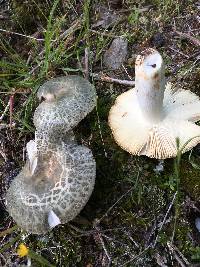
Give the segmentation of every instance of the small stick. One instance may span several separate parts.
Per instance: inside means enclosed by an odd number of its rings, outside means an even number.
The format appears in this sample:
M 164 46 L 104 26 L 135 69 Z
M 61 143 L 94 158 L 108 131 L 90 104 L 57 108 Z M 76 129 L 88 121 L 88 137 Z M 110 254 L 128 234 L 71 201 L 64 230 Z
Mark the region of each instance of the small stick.
M 172 47 L 170 47 L 168 48 L 175 52 L 187 58 L 188 59 L 191 57 L 187 55 L 178 50 L 177 50 Z
M 19 33 L 11 31 L 10 31 L 3 29 L 0 28 L 0 31 L 5 33 L 10 34 L 16 35 L 27 38 L 36 40 L 37 41 L 44 41 L 45 39 L 40 38 L 36 38 L 32 36 L 26 35 Z
M 173 31 L 180 36 L 180 37 L 188 39 L 188 40 L 197 46 L 200 46 L 200 40 L 186 33 L 183 33 L 176 30 Z
M 12 114 L 13 116 L 14 101 L 14 94 L 10 96 L 9 104 L 11 105 L 9 105 L 10 107 L 9 111 L 10 109 L 10 127 L 12 124 L 12 116 L 13 118 Z
M 182 267 L 186 267 L 190 265 L 189 261 L 186 259 L 184 255 L 180 252 L 178 248 L 169 242 L 167 242 L 167 245 L 169 249 L 174 255 L 174 256 L 177 261 L 181 266 Z
M 105 254 L 108 260 L 108 262 L 107 266 L 110 266 L 112 262 L 112 260 L 105 245 L 105 243 L 102 236 L 100 232 L 98 232 L 96 235 L 96 237 L 101 244 Z M 100 230 L 100 229 L 95 222 L 94 227 L 97 231 L 101 231 Z
M 198 57 L 200 55 L 200 51 L 198 51 L 194 53 L 190 56 L 189 55 L 189 59 L 191 59 L 195 57 Z
M 75 226 L 70 224 L 68 224 L 70 228 L 74 230 L 79 233 L 81 234 L 75 235 L 75 237 L 79 237 L 92 235 L 96 233 L 100 233 L 102 234 L 108 232 L 110 232 L 118 230 L 123 230 L 126 228 L 124 227 L 108 228 L 109 229 L 99 230 L 82 230 Z
M 122 37 L 123 36 L 117 35 L 116 35 L 104 32 L 100 32 L 92 29 L 89 29 L 89 32 L 94 33 L 98 35 L 99 35 L 112 38 Z
M 168 242 L 168 246 L 169 246 L 175 251 L 176 251 L 186 264 L 188 266 L 189 265 L 189 261 L 187 259 L 180 251 L 175 245 L 170 243 L 171 242 Z
M 106 74 L 100 73 L 91 73 L 90 76 L 97 80 L 103 81 L 111 83 L 117 83 L 122 85 L 133 86 L 135 85 L 135 81 L 126 80 L 122 80 L 110 77 L 105 75 Z
M 0 117 L 0 121 L 2 121 L 10 106 L 10 101 L 9 99 L 7 106 L 6 106 L 4 111 Z
M 159 229 L 158 228 L 158 233 L 161 231 L 166 221 L 168 215 L 173 205 L 176 198 L 176 196 L 178 192 L 179 191 L 176 191 L 170 204 L 166 213 Z M 154 243 L 153 247 L 155 247 L 157 243 L 159 235 L 157 235 Z
M 159 230 L 160 232 L 162 230 L 163 226 L 164 225 L 168 215 L 173 205 L 176 198 L 176 196 L 178 192 L 176 191 L 173 197 L 172 201 L 169 206 L 164 218 L 160 227 Z
M 124 65 L 123 63 L 122 66 L 129 79 L 132 80 L 132 78 L 129 74 L 125 66 Z
M 82 20 L 80 19 L 78 19 L 75 21 L 74 22 L 70 28 L 69 28 L 61 34 L 57 41 L 62 40 L 63 40 L 73 33 L 75 31 L 81 27 L 81 24 Z
M 103 248 L 105 253 L 108 260 L 108 265 L 106 266 L 110 266 L 110 265 L 112 261 L 112 260 L 109 254 L 105 245 L 105 243 L 102 236 L 100 235 L 102 234 L 98 234 L 99 239 Z
M 6 163 L 7 160 L 7 157 L 5 152 L 0 148 L 0 154 Z M 2 198 L 1 200 L 0 198 L 1 201 L 5 199 L 6 198 Z M 1 128 L 0 127 L 0 129 L 1 129 Z
M 10 92 L 6 92 L 0 91 L 0 94 L 10 95 L 17 94 L 27 94 L 31 93 L 31 89 L 27 89 L 24 91 L 17 90 L 13 92 L 14 91 Z
M 121 267 L 125 267 L 130 263 L 134 261 L 134 263 L 135 263 L 137 259 L 141 257 L 145 252 L 146 254 L 146 250 L 147 252 L 148 250 L 151 246 L 150 245 L 145 248 L 144 249 L 143 251 L 142 251 L 137 255 L 133 257 L 122 265 L 121 266 Z

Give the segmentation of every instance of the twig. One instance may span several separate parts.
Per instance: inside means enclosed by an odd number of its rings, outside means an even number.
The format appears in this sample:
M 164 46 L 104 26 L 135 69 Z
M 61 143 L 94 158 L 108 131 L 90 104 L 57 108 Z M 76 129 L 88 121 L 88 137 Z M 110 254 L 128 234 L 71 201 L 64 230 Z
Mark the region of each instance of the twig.
M 0 148 L 0 156 L 2 156 L 2 157 L 6 163 L 7 160 L 7 157 L 5 152 Z M 4 201 L 5 199 L 6 198 L 1 198 L 0 201 Z
M 159 231 L 161 231 L 163 227 L 163 225 L 164 225 L 168 215 L 173 205 L 176 198 L 176 196 L 178 192 L 179 191 L 176 191 L 171 202 L 167 211 L 161 225 L 159 229 Z
M 180 267 L 186 267 L 190 265 L 189 261 L 186 259 L 184 255 L 180 252 L 178 248 L 169 242 L 167 242 L 167 245 L 169 249 L 173 254 L 178 263 L 182 266 Z
M 0 121 L 2 121 L 10 106 L 10 101 L 9 99 L 8 103 L 5 108 L 4 111 L 0 117 Z
M 90 32 L 93 33 L 103 36 L 112 38 L 123 37 L 119 35 L 120 36 L 112 34 L 104 32 L 100 32 L 95 30 L 89 29 Z
M 9 106 L 10 116 L 10 127 L 12 124 L 13 111 L 14 107 L 14 95 L 15 94 L 11 95 L 9 100 L 10 108 Z
M 173 31 L 180 36 L 180 37 L 188 39 L 188 40 L 197 46 L 200 46 L 200 40 L 186 33 L 183 33 L 176 30 Z
M 133 80 L 131 76 L 129 74 L 125 66 L 124 65 L 123 63 L 122 66 L 122 67 L 130 80 L 132 81 Z
M 129 260 L 122 265 L 120 266 L 123 267 L 128 266 L 128 264 L 134 261 L 134 262 L 142 255 L 151 247 L 150 245 L 148 246 L 141 252 L 140 253 Z
M 112 261 L 112 260 L 105 245 L 105 243 L 102 236 L 100 232 L 100 228 L 95 224 L 94 223 L 95 230 L 99 231 L 98 232 L 96 237 L 101 244 L 106 256 L 108 260 L 108 262 L 107 266 L 109 267 L 111 265 Z
M 159 235 L 159 233 L 162 229 L 166 221 L 168 215 L 173 205 L 176 198 L 176 196 L 178 192 L 179 191 L 176 191 L 171 202 L 165 215 L 160 227 L 158 231 L 158 233 L 155 240 L 153 247 L 155 247 L 156 246 Z
M 188 266 L 190 264 L 188 260 L 186 258 L 180 251 L 176 246 L 170 243 L 167 245 L 170 245 L 173 249 L 174 250 L 176 251 L 186 264 Z
M 107 266 L 109 267 L 112 261 L 111 257 L 110 256 L 105 245 L 105 243 L 101 234 L 99 232 L 98 236 L 102 246 L 107 257 L 108 261 L 108 265 Z
M 192 73 L 191 72 L 195 66 L 196 65 L 196 61 L 197 63 L 200 59 L 198 56 L 197 59 L 193 62 L 191 67 L 184 72 L 182 76 L 185 78 L 188 74 L 188 73 Z
M 87 231 L 82 230 L 75 226 L 70 224 L 68 224 L 70 228 L 71 228 L 77 232 L 81 234 L 77 235 L 75 235 L 75 237 L 79 237 L 92 235 L 96 233 L 100 233 L 102 234 L 108 232 L 110 232 L 118 230 L 124 230 L 125 228 L 126 227 L 122 227 L 110 228 L 99 231 L 100 230 L 85 230 Z
M 135 81 L 123 80 L 118 79 L 107 76 L 105 74 L 101 73 L 91 73 L 90 76 L 97 80 L 103 81 L 111 83 L 117 83 L 122 85 L 133 86 L 135 85 Z
M 2 29 L 0 27 L 0 31 L 5 33 L 10 34 L 16 35 L 27 38 L 36 40 L 37 41 L 43 41 L 46 39 L 40 38 L 35 38 L 35 37 L 23 34 L 11 31 Z
M 76 30 L 80 28 L 81 26 L 82 19 L 81 21 L 81 19 L 77 19 L 72 25 L 72 26 L 62 33 L 58 39 L 58 40 L 55 41 L 60 42 L 58 41 L 63 40 L 65 39 L 70 35 Z
M 172 47 L 170 47 L 168 48 L 175 52 L 187 58 L 188 59 L 191 57 L 187 55 L 178 50 L 177 50 Z
M 200 55 L 200 51 L 198 51 L 189 56 L 189 59 L 191 59 L 195 57 L 198 57 Z
M 116 239 L 105 234 L 102 234 L 102 236 L 106 238 L 106 239 L 115 243 L 117 243 L 122 246 L 127 247 L 127 244 L 124 243 L 118 240 L 116 240 Z
M 31 90 L 26 89 L 28 90 L 24 91 L 20 91 L 20 89 L 18 92 L 18 90 L 10 92 L 6 92 L 0 91 L 0 94 L 10 95 L 17 94 L 27 94 L 31 93 Z

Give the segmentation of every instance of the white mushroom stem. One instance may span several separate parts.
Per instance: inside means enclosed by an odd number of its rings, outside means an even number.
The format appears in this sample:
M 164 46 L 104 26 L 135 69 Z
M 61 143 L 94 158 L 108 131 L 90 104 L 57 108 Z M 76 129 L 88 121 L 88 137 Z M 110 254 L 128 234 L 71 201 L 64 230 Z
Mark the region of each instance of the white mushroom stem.
M 164 64 L 161 56 L 156 50 L 148 49 L 138 56 L 136 60 L 135 69 L 135 85 L 138 102 L 145 119 L 146 119 L 151 123 L 157 123 L 161 121 L 163 117 L 163 102 L 165 85 L 164 68 Z
M 59 218 L 54 212 L 53 210 L 50 210 L 48 216 L 48 223 L 51 229 L 60 224 L 61 224 L 61 222 Z

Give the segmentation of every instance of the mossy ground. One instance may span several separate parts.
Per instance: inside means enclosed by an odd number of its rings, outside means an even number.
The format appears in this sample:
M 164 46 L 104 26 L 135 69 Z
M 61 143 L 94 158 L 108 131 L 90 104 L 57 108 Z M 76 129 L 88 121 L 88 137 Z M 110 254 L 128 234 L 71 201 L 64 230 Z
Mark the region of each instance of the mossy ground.
M 0 162 L 1 198 L 3 198 L 11 180 L 24 164 L 24 150 L 26 143 L 35 135 L 32 121 L 33 111 L 38 104 L 35 94 L 39 85 L 45 80 L 59 75 L 70 74 L 84 75 L 85 47 L 89 48 L 89 73 L 98 73 L 102 71 L 106 75 L 120 79 L 129 79 L 127 73 L 134 79 L 134 61 L 136 53 L 147 47 L 156 47 L 162 54 L 166 63 L 166 73 L 167 79 L 184 88 L 191 90 L 200 96 L 200 86 L 199 48 L 187 39 L 182 39 L 173 32 L 175 28 L 181 32 L 188 32 L 197 39 L 199 33 L 197 12 L 199 7 L 197 1 L 172 1 L 168 0 L 158 1 L 61 1 L 32 1 L 26 2 L 11 0 L 9 12 L 3 12 L 2 26 L 7 32 L 1 32 L 0 51 L 1 56 L 0 109 L 2 113 L 10 100 L 14 100 L 12 110 L 7 112 L 2 121 L 6 128 L 0 128 Z M 180 174 L 177 178 L 174 166 L 175 159 L 164 160 L 164 171 L 158 175 L 154 170 L 159 161 L 145 157 L 135 157 L 122 150 L 114 141 L 107 122 L 108 113 L 118 94 L 130 89 L 124 86 L 91 79 L 96 88 L 98 96 L 98 106 L 85 120 L 80 123 L 75 131 L 77 140 L 92 149 L 97 165 L 97 175 L 95 189 L 87 205 L 78 217 L 67 225 L 59 226 L 45 236 L 36 236 L 17 230 L 0 238 L 0 266 L 19 266 L 26 263 L 26 259 L 20 259 L 15 255 L 17 245 L 22 242 L 57 267 L 86 266 L 180 266 L 180 262 L 186 266 L 193 263 L 200 263 L 200 234 L 195 227 L 194 221 L 200 214 L 200 166 L 199 147 L 183 155 L 180 164 Z M 102 63 L 102 56 L 115 36 L 126 36 L 129 45 L 127 59 L 122 68 L 116 71 L 107 70 Z M 116 20 L 106 27 L 94 26 L 101 18 L 101 7 L 105 7 L 112 14 L 116 14 Z M 1 231 L 10 228 L 14 223 L 5 210 L 2 203 L 1 210 L 0 227 Z M 44 266 L 33 259 L 32 266 Z M 12 34 L 7 31 L 17 32 L 28 37 Z M 143 7 L 149 7 L 146 11 L 141 11 Z M 13 127 L 9 127 L 10 122 L 15 123 Z M 65 36 L 60 35 L 65 31 Z

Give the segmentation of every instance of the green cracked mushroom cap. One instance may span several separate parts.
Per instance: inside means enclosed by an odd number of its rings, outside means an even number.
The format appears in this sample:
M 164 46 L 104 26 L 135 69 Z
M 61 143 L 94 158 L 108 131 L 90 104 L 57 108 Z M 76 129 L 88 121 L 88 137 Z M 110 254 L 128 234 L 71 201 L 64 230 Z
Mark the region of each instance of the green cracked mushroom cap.
M 48 123 L 48 129 L 55 132 L 57 128 L 67 131 L 74 128 L 89 112 L 91 112 L 96 105 L 96 99 L 97 101 L 96 92 L 94 86 L 85 79 L 79 76 L 73 75 L 67 75 L 69 76 L 58 77 L 50 80 L 46 82 L 39 88 L 38 93 L 38 97 L 40 100 L 45 99 L 38 107 L 35 112 L 34 117 L 34 124 L 36 128 L 41 130 L 46 129 Z M 51 120 L 52 124 L 49 123 Z
M 25 165 L 20 173 L 12 182 L 6 196 L 6 203 L 8 211 L 18 225 L 27 231 L 37 234 L 45 233 L 55 226 L 60 223 L 65 223 L 73 219 L 81 210 L 87 202 L 93 190 L 96 173 L 96 164 L 91 151 L 86 147 L 82 145 L 77 145 L 73 133 L 72 128 L 78 124 L 96 105 L 96 95 L 94 87 L 86 80 L 77 76 L 66 76 L 57 78 L 50 80 L 40 87 L 38 93 L 39 98 L 47 99 L 37 107 L 34 116 L 34 122 L 36 127 L 35 140 L 31 140 L 27 145 L 28 158 Z

